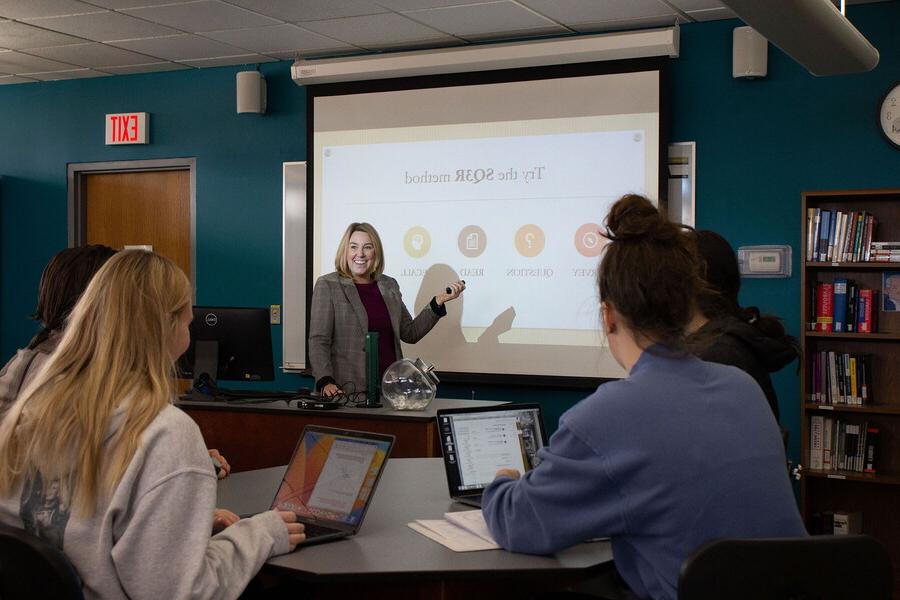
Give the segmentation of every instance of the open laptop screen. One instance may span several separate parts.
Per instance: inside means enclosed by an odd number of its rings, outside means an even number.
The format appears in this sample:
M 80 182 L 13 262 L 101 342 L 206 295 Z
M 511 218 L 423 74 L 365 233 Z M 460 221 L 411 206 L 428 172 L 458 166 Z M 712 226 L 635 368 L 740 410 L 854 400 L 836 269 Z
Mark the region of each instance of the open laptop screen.
M 300 519 L 315 519 L 329 524 L 356 527 L 360 523 L 391 448 L 393 436 L 332 429 L 323 427 L 307 426 L 297 446 L 272 505 L 276 509 L 295 512 Z
M 483 408 L 442 410 L 438 412 L 438 423 L 441 434 L 442 447 L 451 495 L 471 493 L 482 490 L 493 480 L 497 470 L 501 468 L 514 468 L 523 472 L 536 466 L 539 461 L 537 452 L 546 442 L 539 404 L 510 404 Z

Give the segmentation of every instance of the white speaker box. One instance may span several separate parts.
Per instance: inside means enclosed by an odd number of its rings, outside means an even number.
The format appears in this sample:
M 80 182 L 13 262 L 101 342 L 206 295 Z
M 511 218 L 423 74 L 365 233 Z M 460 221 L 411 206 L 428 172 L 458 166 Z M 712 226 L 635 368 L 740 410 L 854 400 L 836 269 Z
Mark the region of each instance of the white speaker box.
M 768 43 L 765 37 L 749 26 L 744 26 L 733 29 L 733 77 L 751 79 L 765 77 L 767 73 L 767 51 Z
M 256 71 L 245 71 L 236 73 L 236 91 L 237 113 L 265 113 L 266 109 L 266 83 L 260 72 Z

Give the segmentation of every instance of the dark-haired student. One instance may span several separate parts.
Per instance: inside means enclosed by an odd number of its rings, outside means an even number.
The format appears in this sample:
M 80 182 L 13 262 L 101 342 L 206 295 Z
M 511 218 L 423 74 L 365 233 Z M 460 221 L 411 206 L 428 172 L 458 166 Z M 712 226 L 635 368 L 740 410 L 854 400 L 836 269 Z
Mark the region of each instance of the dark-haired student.
M 689 351 L 703 360 L 736 366 L 751 375 L 761 387 L 776 419 L 780 416 L 777 396 L 769 374 L 780 370 L 799 357 L 799 347 L 795 338 L 788 335 L 779 319 L 770 315 L 761 315 L 757 307 L 741 307 L 738 300 L 741 283 L 737 258 L 733 249 L 726 239 L 713 231 L 699 230 L 692 233 L 700 256 L 702 275 L 709 288 L 702 290 L 697 300 L 697 309 L 688 327 L 687 347 Z
M 104 245 L 86 245 L 62 250 L 51 259 L 45 268 L 40 279 L 37 307 L 33 318 L 41 323 L 41 328 L 25 348 L 19 350 L 16 354 L 0 371 L 0 418 L 14 401 L 26 384 L 39 370 L 58 344 L 62 332 L 73 307 L 96 272 L 111 257 L 115 254 L 116 250 Z
M 501 470 L 485 492 L 483 514 L 496 541 L 509 550 L 539 554 L 553 553 L 593 537 L 610 536 L 618 572 L 636 597 L 675 600 L 680 566 L 693 550 L 709 540 L 726 537 L 750 538 L 806 535 L 785 470 L 785 457 L 779 431 L 759 388 L 750 376 L 734 367 L 701 361 L 683 350 L 683 333 L 690 318 L 701 282 L 695 248 L 679 227 L 665 220 L 645 197 L 628 195 L 615 202 L 606 220 L 608 243 L 601 261 L 598 278 L 603 326 L 612 355 L 628 374 L 624 379 L 606 383 L 563 415 L 536 468 L 522 475 L 513 470 Z

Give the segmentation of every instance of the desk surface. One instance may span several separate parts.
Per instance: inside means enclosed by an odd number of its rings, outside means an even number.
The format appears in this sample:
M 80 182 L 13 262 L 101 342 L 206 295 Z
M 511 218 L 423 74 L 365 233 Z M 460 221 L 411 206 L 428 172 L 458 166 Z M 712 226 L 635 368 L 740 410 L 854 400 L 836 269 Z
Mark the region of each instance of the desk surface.
M 352 418 L 402 420 L 411 421 L 433 421 L 439 409 L 479 407 L 503 404 L 508 402 L 458 399 L 435 398 L 424 410 L 394 410 L 388 405 L 378 408 L 363 408 L 346 406 L 336 409 L 325 410 L 303 409 L 296 408 L 281 400 L 269 402 L 251 403 L 212 401 L 179 400 L 177 404 L 181 408 L 191 410 L 212 410 L 246 412 L 263 412 L 326 416 L 333 417 L 337 416 Z
M 389 460 L 359 534 L 344 540 L 302 548 L 296 552 L 272 558 L 267 564 L 292 572 L 297 577 L 319 581 L 334 580 L 440 576 L 499 577 L 538 575 L 564 571 L 568 573 L 586 572 L 612 563 L 612 548 L 608 541 L 581 544 L 552 556 L 535 556 L 498 550 L 459 553 L 454 552 L 410 529 L 406 523 L 419 519 L 442 518 L 444 512 L 468 509 L 449 500 L 442 459 L 436 458 L 408 458 Z M 271 504 L 285 466 L 235 474 L 219 482 L 218 499 L 219 506 L 244 514 L 265 510 Z

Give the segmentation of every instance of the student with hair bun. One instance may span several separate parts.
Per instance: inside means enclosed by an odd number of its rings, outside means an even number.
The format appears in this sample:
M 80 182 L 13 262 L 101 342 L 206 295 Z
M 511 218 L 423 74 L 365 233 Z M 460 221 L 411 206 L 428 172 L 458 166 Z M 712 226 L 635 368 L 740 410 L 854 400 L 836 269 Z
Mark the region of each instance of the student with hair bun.
M 780 419 L 778 400 L 769 374 L 780 370 L 795 360 L 800 355 L 796 339 L 788 335 L 778 318 L 770 315 L 761 315 L 757 307 L 741 307 L 738 300 L 741 282 L 737 260 L 734 250 L 726 239 L 713 231 L 699 230 L 692 233 L 699 253 L 702 275 L 709 288 L 702 289 L 697 301 L 697 309 L 688 327 L 689 335 L 687 339 L 688 349 L 703 360 L 736 366 L 751 375 L 761 387 L 776 420 Z
M 676 599 L 680 565 L 695 549 L 711 539 L 801 536 L 806 534 L 785 470 L 785 457 L 780 434 L 760 389 L 750 376 L 734 367 L 700 361 L 684 350 L 684 331 L 693 314 L 695 301 L 702 284 L 694 245 L 679 226 L 667 221 L 645 197 L 627 194 L 612 206 L 606 221 L 608 243 L 601 260 L 598 278 L 602 323 L 612 355 L 628 374 L 624 379 L 607 382 L 560 417 L 559 428 L 540 452 L 540 465 L 525 474 L 502 468 L 484 494 L 483 514 L 497 542 L 509 550 L 539 554 L 553 553 L 594 537 L 611 537 L 617 570 L 634 595 L 641 598 Z

